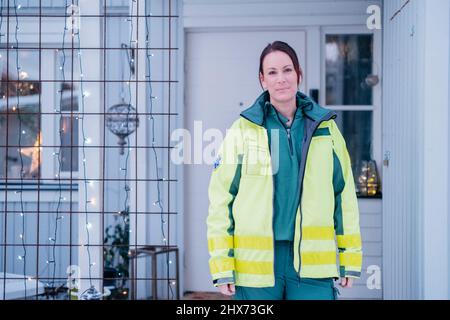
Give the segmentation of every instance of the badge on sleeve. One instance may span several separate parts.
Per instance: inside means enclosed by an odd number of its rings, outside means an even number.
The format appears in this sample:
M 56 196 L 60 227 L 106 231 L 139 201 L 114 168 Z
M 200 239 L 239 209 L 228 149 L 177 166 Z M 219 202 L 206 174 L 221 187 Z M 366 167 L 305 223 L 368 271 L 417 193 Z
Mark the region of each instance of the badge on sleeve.
M 213 166 L 215 171 L 217 168 L 217 166 L 218 168 L 220 164 L 222 159 L 221 159 L 220 155 L 219 155 L 216 160 L 215 159 Z

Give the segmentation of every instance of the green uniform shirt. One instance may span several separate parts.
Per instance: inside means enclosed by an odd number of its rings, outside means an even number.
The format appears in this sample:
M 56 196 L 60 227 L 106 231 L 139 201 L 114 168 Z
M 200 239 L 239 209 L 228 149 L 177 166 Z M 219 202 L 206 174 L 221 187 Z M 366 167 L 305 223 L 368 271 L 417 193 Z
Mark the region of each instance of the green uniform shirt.
M 272 140 L 273 130 L 278 128 L 279 148 L 279 162 L 278 171 L 274 176 L 274 219 L 273 224 L 275 240 L 283 240 L 294 241 L 294 227 L 297 209 L 299 204 L 300 190 L 299 172 L 301 155 L 301 150 L 304 131 L 304 123 L 302 111 L 297 108 L 294 118 L 289 127 L 286 124 L 289 120 L 276 110 L 273 105 L 269 104 L 269 109 L 266 115 L 265 126 L 268 134 L 269 146 L 271 146 Z

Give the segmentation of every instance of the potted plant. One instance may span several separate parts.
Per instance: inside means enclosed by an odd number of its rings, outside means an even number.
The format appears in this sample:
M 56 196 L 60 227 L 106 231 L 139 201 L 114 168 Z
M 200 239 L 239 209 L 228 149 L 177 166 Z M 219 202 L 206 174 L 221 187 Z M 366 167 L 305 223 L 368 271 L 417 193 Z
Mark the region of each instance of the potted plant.
M 110 299 L 128 299 L 128 291 L 127 282 L 129 275 L 129 213 L 127 209 L 115 216 L 115 224 L 107 227 L 105 231 L 104 245 L 104 285 L 115 287 L 111 292 Z M 107 279 L 109 278 L 116 278 L 114 279 Z

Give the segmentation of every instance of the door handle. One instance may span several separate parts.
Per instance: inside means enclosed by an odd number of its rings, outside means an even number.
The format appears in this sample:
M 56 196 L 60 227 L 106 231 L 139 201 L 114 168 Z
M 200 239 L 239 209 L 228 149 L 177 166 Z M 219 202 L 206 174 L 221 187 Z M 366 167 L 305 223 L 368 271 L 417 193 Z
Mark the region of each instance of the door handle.
M 386 151 L 384 155 L 383 165 L 386 167 L 390 166 L 389 165 L 390 155 L 390 151 Z

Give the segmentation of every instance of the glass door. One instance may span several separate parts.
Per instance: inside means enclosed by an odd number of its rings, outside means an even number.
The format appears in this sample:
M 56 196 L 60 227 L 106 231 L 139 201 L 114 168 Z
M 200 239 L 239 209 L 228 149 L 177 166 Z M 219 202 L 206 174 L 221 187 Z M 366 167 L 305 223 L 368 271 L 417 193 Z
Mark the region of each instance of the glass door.
M 352 164 L 358 196 L 363 197 L 367 196 L 376 197 L 381 196 L 380 166 L 381 158 L 381 67 L 381 60 L 379 36 L 367 29 L 361 28 L 325 28 L 322 35 L 322 81 L 321 100 L 323 105 L 335 111 L 338 115 L 336 122 L 346 141 Z

